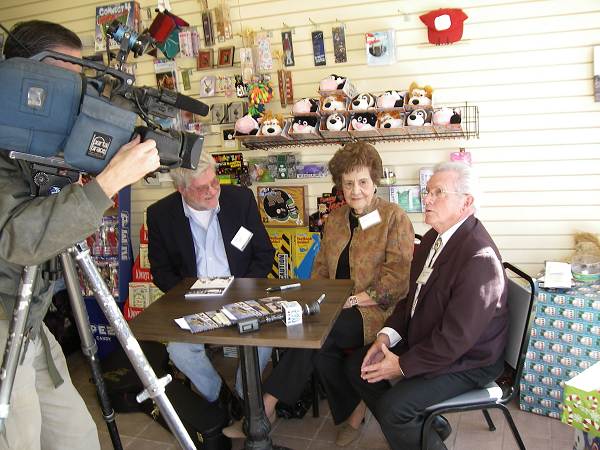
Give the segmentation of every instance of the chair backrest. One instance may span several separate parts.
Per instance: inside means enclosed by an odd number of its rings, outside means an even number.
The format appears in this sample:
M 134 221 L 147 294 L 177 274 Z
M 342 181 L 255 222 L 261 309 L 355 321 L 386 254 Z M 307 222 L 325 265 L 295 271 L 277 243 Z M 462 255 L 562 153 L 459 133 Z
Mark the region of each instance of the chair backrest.
M 503 265 L 508 271 L 512 272 L 522 279 L 520 283 L 509 277 L 508 284 L 508 294 L 507 299 L 509 314 L 509 327 L 508 338 L 505 353 L 505 360 L 515 371 L 515 379 L 513 384 L 513 388 L 517 386 L 520 380 L 524 365 L 533 321 L 533 311 L 538 289 L 537 284 L 531 277 L 516 267 L 506 261 Z

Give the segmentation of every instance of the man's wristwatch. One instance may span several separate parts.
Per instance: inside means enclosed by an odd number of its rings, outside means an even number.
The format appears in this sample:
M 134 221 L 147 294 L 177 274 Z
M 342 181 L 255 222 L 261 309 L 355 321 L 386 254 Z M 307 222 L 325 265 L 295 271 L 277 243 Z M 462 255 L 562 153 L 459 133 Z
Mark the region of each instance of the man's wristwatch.
M 350 307 L 353 307 L 358 305 L 358 298 L 354 295 L 353 295 L 349 297 L 348 302 Z

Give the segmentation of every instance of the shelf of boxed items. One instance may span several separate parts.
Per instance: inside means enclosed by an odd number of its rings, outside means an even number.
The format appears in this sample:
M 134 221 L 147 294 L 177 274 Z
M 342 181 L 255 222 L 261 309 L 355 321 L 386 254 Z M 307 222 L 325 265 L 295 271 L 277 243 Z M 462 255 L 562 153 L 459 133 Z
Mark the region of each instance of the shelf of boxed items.
M 479 115 L 478 106 L 464 104 L 457 106 L 451 106 L 447 108 L 460 109 L 461 113 L 461 124 L 414 126 L 404 126 L 397 128 L 375 128 L 367 131 L 347 130 L 337 131 L 321 130 L 315 133 L 289 133 L 291 119 L 288 119 L 281 135 L 275 136 L 253 135 L 235 137 L 249 150 L 267 150 L 273 148 L 324 145 L 337 145 L 355 141 L 364 141 L 372 143 L 378 142 L 461 139 L 479 138 Z
M 128 287 L 131 274 L 132 255 L 130 237 L 130 217 L 131 189 L 127 187 L 120 191 L 117 197 L 117 207 L 110 209 L 104 217 L 98 230 L 86 239 L 92 256 L 106 283 L 109 290 L 121 308 L 128 295 Z M 90 286 L 79 271 L 80 283 L 90 322 L 91 329 L 98 345 L 99 358 L 103 358 L 115 348 L 117 342 L 114 332 L 108 323 L 94 296 Z

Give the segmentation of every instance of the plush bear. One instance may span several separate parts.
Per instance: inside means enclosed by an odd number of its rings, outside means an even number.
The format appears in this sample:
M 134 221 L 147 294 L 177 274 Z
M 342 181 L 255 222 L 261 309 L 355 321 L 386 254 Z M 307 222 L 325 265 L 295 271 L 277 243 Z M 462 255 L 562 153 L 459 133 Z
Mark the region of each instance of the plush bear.
M 352 99 L 351 106 L 351 110 L 361 111 L 365 111 L 375 106 L 375 99 L 373 95 L 369 93 L 364 93 L 356 96 Z
M 404 105 L 406 94 L 402 92 L 394 90 L 388 90 L 382 94 L 378 97 L 376 103 L 378 108 L 390 108 L 403 107 Z
M 317 99 L 309 98 L 303 98 L 297 101 L 293 106 L 292 111 L 294 115 L 297 115 L 310 113 L 317 112 L 319 107 L 319 103 Z
M 367 112 L 358 113 L 353 115 L 351 122 L 353 129 L 359 131 L 365 131 L 369 130 L 374 129 L 376 124 L 377 118 L 375 113 Z
M 236 121 L 234 127 L 236 134 L 241 135 L 256 135 L 259 129 L 259 124 L 251 115 L 247 114 L 248 115 L 243 116 Z
M 428 114 L 426 110 L 422 109 L 414 109 L 407 117 L 407 126 L 418 126 L 431 125 L 428 119 Z
M 263 135 L 267 135 L 274 136 L 282 134 L 284 121 L 282 114 L 278 114 L 274 115 L 271 111 L 266 111 L 261 119 L 261 123 L 260 132 Z
M 318 117 L 314 116 L 299 116 L 293 118 L 292 129 L 294 133 L 314 133 L 318 122 Z
M 337 111 L 346 110 L 346 106 L 345 97 L 341 95 L 328 95 L 330 96 L 323 97 L 321 101 L 321 109 L 324 111 Z
M 396 111 L 389 111 L 385 112 L 379 113 L 378 118 L 378 127 L 381 128 L 391 129 L 392 128 L 399 128 L 403 126 L 404 121 L 403 116 L 400 112 Z
M 430 106 L 432 103 L 432 97 L 433 89 L 429 86 L 420 87 L 415 81 L 410 85 L 408 94 L 409 96 L 408 104 L 412 106 Z
M 334 74 L 321 80 L 319 88 L 320 88 L 320 91 L 327 91 L 342 90 L 346 82 L 346 77 L 341 76 Z
M 331 131 L 340 131 L 346 129 L 346 118 L 343 114 L 335 113 L 327 117 L 326 122 L 326 128 Z

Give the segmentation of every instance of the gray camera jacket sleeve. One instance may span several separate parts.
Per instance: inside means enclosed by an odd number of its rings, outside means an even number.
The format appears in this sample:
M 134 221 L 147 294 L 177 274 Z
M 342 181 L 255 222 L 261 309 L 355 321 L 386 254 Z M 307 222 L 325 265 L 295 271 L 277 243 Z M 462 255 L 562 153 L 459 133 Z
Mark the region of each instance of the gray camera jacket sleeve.
M 30 197 L 30 167 L 28 163 L 13 160 L 8 157 L 8 152 L 0 151 L 0 299 L 7 317 L 11 316 L 23 266 L 28 265 L 41 264 L 76 242 L 83 240 L 99 226 L 103 214 L 113 203 L 94 180 L 83 187 L 77 184 L 65 187 L 60 193 L 47 197 Z M 40 278 L 35 289 L 28 324 L 30 331 L 37 333 L 47 305 L 39 296 L 47 288 Z

